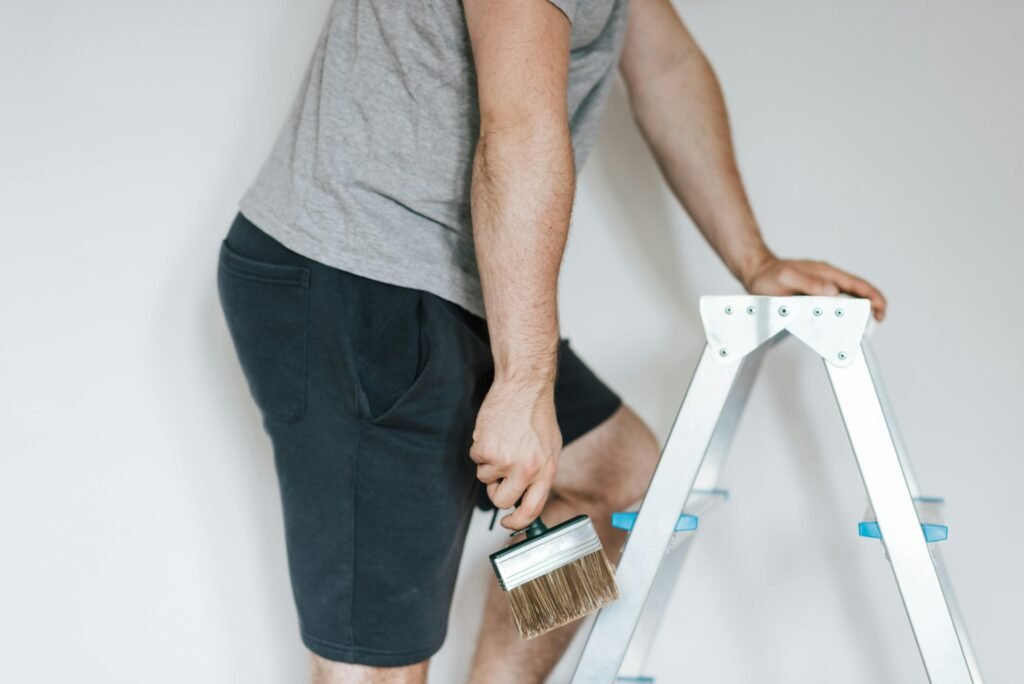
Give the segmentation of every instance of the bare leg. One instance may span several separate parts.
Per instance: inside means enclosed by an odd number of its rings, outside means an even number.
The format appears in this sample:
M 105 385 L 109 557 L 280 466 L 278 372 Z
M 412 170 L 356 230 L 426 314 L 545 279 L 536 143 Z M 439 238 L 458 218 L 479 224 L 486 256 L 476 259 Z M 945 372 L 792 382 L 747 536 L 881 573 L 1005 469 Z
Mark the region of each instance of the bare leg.
M 612 563 L 617 562 L 624 540 L 624 533 L 613 529 L 610 524 L 611 513 L 635 503 L 643 496 L 658 459 L 659 445 L 648 427 L 627 407 L 623 406 L 604 423 L 569 445 L 561 455 L 551 497 L 543 513 L 544 522 L 552 526 L 582 512 L 590 516 Z M 482 627 L 470 679 L 475 684 L 526 684 L 543 682 L 566 649 L 579 625 L 579 621 L 529 641 L 520 640 L 512 624 L 504 593 L 495 581 L 489 590 Z
M 425 684 L 429 660 L 407 666 L 381 668 L 331 661 L 311 653 L 312 684 Z

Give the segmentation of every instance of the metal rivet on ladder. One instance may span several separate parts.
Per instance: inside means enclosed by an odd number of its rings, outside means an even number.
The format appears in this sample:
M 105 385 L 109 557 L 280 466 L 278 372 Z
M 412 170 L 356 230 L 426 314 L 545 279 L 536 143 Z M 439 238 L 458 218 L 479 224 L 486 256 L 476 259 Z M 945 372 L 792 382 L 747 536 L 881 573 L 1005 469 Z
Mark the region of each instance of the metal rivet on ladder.
M 844 361 L 846 360 L 848 355 L 845 351 L 839 351 L 837 355 L 837 357 L 840 361 Z
M 756 307 L 751 305 L 746 308 L 746 313 L 749 315 L 753 315 L 757 311 Z
M 821 316 L 823 312 L 821 308 L 815 307 L 812 312 L 814 316 L 819 317 Z
M 719 350 L 719 356 L 724 357 L 728 356 L 728 352 L 726 348 L 723 348 Z
M 835 315 L 836 317 L 840 317 L 844 316 L 845 311 L 841 308 L 837 308 L 835 311 Z
M 788 307 L 784 306 L 781 306 L 778 310 L 779 315 L 784 317 L 788 315 L 789 311 Z
M 730 306 L 726 306 L 724 310 L 725 314 L 730 315 L 735 311 L 731 305 Z

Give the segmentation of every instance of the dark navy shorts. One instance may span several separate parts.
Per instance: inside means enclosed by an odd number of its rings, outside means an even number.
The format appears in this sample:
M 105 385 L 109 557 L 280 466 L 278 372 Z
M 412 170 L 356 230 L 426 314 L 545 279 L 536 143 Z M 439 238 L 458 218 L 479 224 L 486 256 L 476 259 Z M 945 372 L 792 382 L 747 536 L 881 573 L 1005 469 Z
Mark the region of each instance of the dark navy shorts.
M 427 292 L 378 282 L 322 265 L 287 249 L 239 214 L 221 248 L 217 278 L 221 302 L 242 369 L 273 446 L 284 513 L 290 575 L 304 643 L 314 653 L 332 660 L 376 666 L 398 666 L 426 660 L 442 646 L 465 534 L 474 506 L 486 499 L 468 454 L 476 413 L 493 377 L 485 320 Z M 555 393 L 557 416 L 566 444 L 603 422 L 620 406 L 620 401 L 562 341 Z

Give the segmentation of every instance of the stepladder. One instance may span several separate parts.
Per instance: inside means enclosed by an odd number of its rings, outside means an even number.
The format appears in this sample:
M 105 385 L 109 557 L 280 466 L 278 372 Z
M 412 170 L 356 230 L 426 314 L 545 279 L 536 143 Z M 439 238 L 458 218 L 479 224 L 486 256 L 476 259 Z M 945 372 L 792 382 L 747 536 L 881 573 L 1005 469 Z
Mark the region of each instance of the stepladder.
M 934 684 L 982 684 L 981 674 L 939 548 L 949 531 L 941 517 L 942 499 L 920 492 L 867 334 L 871 313 L 869 300 L 840 297 L 707 296 L 699 301 L 706 342 L 639 510 L 614 514 L 613 526 L 629 531 L 616 572 L 621 598 L 598 613 L 591 625 L 572 680 L 574 684 L 609 684 L 613 682 L 656 682 L 644 668 L 701 517 L 728 498 L 719 477 L 732 439 L 760 368 L 770 357 L 770 347 L 785 337 L 793 337 L 822 359 L 868 496 L 867 513 L 857 526 L 858 534 L 881 542 L 894 575 L 928 680 Z M 684 668 L 674 681 L 686 681 Z

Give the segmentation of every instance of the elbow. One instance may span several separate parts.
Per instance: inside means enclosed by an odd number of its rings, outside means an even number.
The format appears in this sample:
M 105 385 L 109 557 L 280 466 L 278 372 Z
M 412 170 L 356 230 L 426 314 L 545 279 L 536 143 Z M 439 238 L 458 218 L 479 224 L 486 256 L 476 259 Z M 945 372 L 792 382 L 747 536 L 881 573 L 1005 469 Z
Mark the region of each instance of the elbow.
M 512 146 L 530 148 L 561 147 L 571 144 L 571 137 L 565 108 L 548 110 L 534 107 L 525 107 L 511 111 L 481 111 L 478 145 L 483 146 L 484 150 Z
M 574 176 L 574 158 L 570 131 L 566 120 L 553 117 L 527 115 L 518 117 L 498 117 L 487 119 L 482 118 L 476 149 L 476 166 L 482 170 L 507 169 L 513 167 L 528 167 L 558 170 L 560 175 Z

